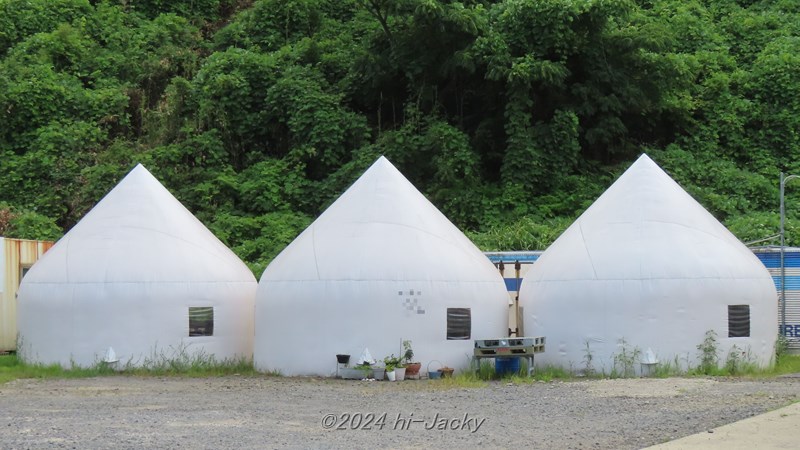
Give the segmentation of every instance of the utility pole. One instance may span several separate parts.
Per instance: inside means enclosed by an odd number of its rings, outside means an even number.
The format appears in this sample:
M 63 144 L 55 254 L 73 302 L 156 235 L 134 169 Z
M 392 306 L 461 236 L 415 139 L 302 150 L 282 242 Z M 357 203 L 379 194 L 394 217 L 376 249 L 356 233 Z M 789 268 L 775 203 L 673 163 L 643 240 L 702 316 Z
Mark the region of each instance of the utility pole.
M 785 188 L 785 184 L 792 179 L 800 177 L 797 175 L 792 175 L 784 176 L 783 171 L 780 174 L 780 248 L 781 294 L 781 335 L 785 336 L 786 330 L 786 306 L 785 267 L 785 202 L 784 198 Z

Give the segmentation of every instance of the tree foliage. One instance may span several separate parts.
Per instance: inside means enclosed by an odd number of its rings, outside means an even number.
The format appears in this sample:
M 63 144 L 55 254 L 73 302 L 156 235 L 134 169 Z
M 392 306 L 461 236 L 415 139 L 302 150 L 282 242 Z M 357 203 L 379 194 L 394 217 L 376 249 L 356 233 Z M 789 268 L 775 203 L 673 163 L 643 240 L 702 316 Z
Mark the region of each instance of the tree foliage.
M 430 199 L 481 246 L 491 250 L 544 248 L 642 152 L 647 152 L 690 193 L 745 241 L 775 234 L 778 172 L 800 173 L 800 7 L 788 0 L 727 1 L 723 0 L 278 0 L 232 1 L 0 0 L 0 233 L 52 238 L 72 227 L 135 163 L 142 162 L 191 210 L 258 272 L 378 156 L 384 153 Z M 800 193 L 790 184 L 787 188 L 788 242 L 800 244 L 791 231 L 800 208 Z

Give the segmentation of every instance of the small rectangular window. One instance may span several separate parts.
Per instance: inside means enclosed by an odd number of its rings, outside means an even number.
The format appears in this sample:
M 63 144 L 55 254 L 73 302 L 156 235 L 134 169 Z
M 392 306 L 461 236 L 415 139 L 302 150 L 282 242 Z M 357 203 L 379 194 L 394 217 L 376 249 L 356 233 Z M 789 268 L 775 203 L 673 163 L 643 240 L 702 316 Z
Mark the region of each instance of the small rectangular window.
M 214 320 L 214 312 L 213 307 L 189 307 L 189 336 L 213 336 Z
M 728 331 L 729 329 L 728 337 L 750 337 L 750 312 L 749 305 L 728 305 Z
M 469 308 L 447 308 L 447 340 L 469 340 L 471 337 L 471 312 Z

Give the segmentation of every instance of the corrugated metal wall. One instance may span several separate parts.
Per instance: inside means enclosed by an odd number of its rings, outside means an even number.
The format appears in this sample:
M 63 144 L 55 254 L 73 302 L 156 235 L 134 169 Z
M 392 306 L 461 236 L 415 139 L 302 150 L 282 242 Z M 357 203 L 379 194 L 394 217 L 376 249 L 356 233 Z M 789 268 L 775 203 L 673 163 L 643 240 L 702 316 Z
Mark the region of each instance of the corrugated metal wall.
M 53 246 L 53 242 L 15 239 L 0 238 L 0 274 L 2 278 L 0 285 L 0 351 L 16 350 L 17 325 L 16 320 L 16 294 L 24 271 L 31 267 L 47 250 Z
M 781 330 L 789 342 L 789 348 L 794 351 L 800 350 L 800 248 L 785 248 L 784 258 L 786 309 L 785 328 Z M 782 292 L 781 284 L 780 247 L 762 247 L 751 249 L 767 268 L 773 278 L 780 299 Z M 779 302 L 778 330 L 780 330 L 783 321 L 782 308 Z

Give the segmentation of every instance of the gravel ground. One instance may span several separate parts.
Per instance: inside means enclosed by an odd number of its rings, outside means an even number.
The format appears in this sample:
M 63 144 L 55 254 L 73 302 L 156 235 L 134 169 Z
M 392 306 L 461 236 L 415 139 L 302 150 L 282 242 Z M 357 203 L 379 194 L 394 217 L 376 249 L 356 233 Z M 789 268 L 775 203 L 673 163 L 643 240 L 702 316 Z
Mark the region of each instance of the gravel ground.
M 259 377 L 231 377 L 202 379 L 125 377 L 120 376 L 71 380 L 18 380 L 0 386 L 0 448 L 395 448 L 419 447 L 440 448 L 509 447 L 598 449 L 640 448 L 709 429 L 786 405 L 800 397 L 800 378 L 781 378 L 762 381 L 694 378 L 593 380 L 510 385 L 499 381 L 482 388 L 444 388 L 436 381 L 375 382 L 322 379 Z

